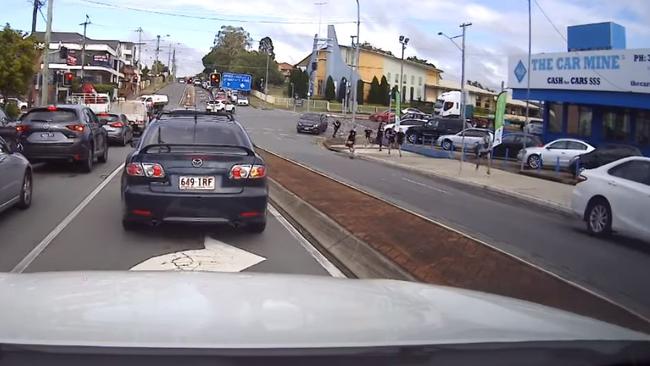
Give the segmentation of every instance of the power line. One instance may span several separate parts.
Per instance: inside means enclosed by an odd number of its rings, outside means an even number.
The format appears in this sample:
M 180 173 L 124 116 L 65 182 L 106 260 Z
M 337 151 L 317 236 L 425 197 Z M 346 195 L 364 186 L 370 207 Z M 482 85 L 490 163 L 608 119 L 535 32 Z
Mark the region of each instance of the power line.
M 317 22 L 311 21 L 299 21 L 277 20 L 253 20 L 230 18 L 224 18 L 203 16 L 182 14 L 160 11 L 148 9 L 144 9 L 126 6 L 120 6 L 96 0 L 80 0 L 83 2 L 117 9 L 121 9 L 145 13 L 192 19 L 209 20 L 225 22 L 250 23 L 263 24 L 317 24 Z M 333 24 L 349 24 L 356 23 L 356 21 L 338 21 L 329 23 Z

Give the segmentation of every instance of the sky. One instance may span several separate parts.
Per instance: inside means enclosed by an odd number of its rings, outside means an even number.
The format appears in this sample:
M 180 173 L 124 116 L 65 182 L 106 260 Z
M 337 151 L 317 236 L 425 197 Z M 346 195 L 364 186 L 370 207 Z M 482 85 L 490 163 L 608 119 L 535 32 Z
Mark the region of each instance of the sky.
M 180 75 L 191 75 L 202 71 L 201 58 L 210 50 L 216 33 L 222 25 L 242 26 L 255 41 L 269 35 L 274 43 L 277 62 L 297 63 L 311 52 L 314 34 L 326 35 L 326 24 L 335 24 L 339 44 L 349 44 L 351 35 L 356 34 L 356 2 L 352 0 L 257 0 L 235 1 L 213 0 L 48 0 L 53 2 L 53 31 L 82 32 L 86 13 L 92 22 L 87 31 L 88 38 L 138 41 L 137 27 L 143 28 L 142 38 L 145 42 L 142 59 L 148 64 L 153 62 L 156 36 L 161 34 L 161 58 L 166 64 L 170 45 L 176 49 Z M 466 78 L 495 88 L 507 79 L 507 56 L 515 54 L 526 54 L 528 45 L 528 0 L 360 0 L 360 40 L 400 55 L 399 35 L 411 38 L 404 55 L 427 59 L 444 71 L 443 79 L 460 80 L 461 52 L 446 38 L 439 36 L 438 31 L 453 36 L 460 34 L 459 23 L 470 22 L 466 35 Z M 566 51 L 566 29 L 569 25 L 614 21 L 627 28 L 627 48 L 650 48 L 650 0 L 532 0 L 532 53 Z M 0 0 L 3 10 L 0 15 L 1 22 L 26 31 L 31 30 L 32 0 Z M 37 30 L 45 31 L 46 6 L 38 16 Z

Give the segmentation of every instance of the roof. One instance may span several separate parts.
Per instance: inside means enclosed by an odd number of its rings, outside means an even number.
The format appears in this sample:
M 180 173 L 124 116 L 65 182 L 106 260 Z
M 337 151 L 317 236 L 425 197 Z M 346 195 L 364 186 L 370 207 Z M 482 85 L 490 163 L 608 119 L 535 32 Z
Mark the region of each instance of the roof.
M 454 90 L 460 90 L 460 82 L 456 81 L 440 79 L 436 85 L 429 85 L 429 86 L 447 89 Z M 494 92 L 484 89 L 468 84 L 465 85 L 465 90 L 469 92 L 479 94 L 496 95 L 499 93 Z
M 413 61 L 404 59 L 404 64 L 409 64 L 416 67 L 419 67 L 441 73 L 445 72 L 437 68 L 437 67 L 418 62 Z M 370 49 L 361 47 L 359 49 L 360 53 L 362 51 L 376 54 L 384 57 L 391 58 L 397 60 L 402 61 L 400 57 L 375 50 Z M 340 48 L 345 49 L 351 49 L 350 46 L 343 45 L 339 45 Z
M 51 34 L 50 43 L 81 43 L 83 40 L 83 35 L 76 32 L 52 32 Z M 114 49 L 117 49 L 120 43 L 123 44 L 129 44 L 133 45 L 133 42 L 125 42 L 118 40 L 97 40 L 87 37 L 86 38 L 86 44 L 105 44 L 110 46 Z M 34 32 L 33 35 L 38 41 L 44 42 L 45 38 L 45 32 Z

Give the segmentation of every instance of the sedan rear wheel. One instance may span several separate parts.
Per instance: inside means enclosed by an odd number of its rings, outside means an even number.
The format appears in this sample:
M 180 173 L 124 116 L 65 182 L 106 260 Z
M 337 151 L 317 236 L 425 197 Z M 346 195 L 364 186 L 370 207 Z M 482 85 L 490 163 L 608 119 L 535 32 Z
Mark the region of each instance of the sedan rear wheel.
M 20 209 L 26 209 L 30 207 L 32 199 L 32 179 L 31 172 L 27 171 L 24 176 L 20 195 L 20 199 L 17 205 Z
M 445 140 L 442 142 L 442 146 L 443 150 L 451 150 L 453 147 L 453 145 L 451 141 L 449 140 Z
M 587 229 L 591 235 L 603 236 L 611 233 L 612 217 L 611 209 L 607 201 L 603 199 L 597 199 L 599 200 L 592 201 L 587 208 L 585 217 L 586 219 Z
M 247 232 L 254 233 L 261 233 L 265 231 L 266 225 L 266 221 L 262 221 L 264 222 L 256 222 L 247 224 L 244 228 Z

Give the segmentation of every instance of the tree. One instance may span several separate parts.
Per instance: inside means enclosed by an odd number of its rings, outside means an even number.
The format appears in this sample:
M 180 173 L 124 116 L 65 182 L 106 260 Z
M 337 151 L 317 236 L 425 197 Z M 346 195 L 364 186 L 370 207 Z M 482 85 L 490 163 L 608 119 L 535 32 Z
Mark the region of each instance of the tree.
M 368 98 L 368 102 L 371 104 L 378 104 L 382 103 L 382 99 L 379 82 L 376 76 L 374 76 L 371 82 L 370 87 Z
M 390 96 L 389 95 L 390 90 L 390 86 L 386 77 L 384 76 L 383 75 L 380 84 L 380 90 L 381 96 L 380 103 L 384 105 L 389 105 Z
M 335 88 L 334 82 L 331 76 L 328 76 L 326 83 L 325 92 L 325 99 L 329 101 L 333 101 L 336 97 Z
M 302 84 L 303 86 L 304 84 L 304 90 L 302 94 L 299 94 L 301 98 L 306 98 L 309 92 L 310 77 L 309 76 L 308 72 L 305 70 L 303 70 L 301 74 Z
M 357 82 L 357 103 L 360 105 L 362 105 L 364 100 L 364 84 L 363 80 L 359 79 Z
M 144 81 L 145 80 L 149 79 L 149 76 L 150 70 L 146 65 L 141 71 L 141 77 Z
M 158 61 L 154 61 L 152 65 L 151 72 L 152 76 L 156 76 L 168 70 L 167 66 L 163 64 L 159 59 Z
M 399 92 L 399 89 L 397 85 L 395 85 L 391 90 L 391 100 L 396 100 L 397 93 Z
M 291 95 L 292 89 L 291 83 L 293 83 L 293 92 L 300 98 L 306 98 L 307 94 L 308 86 L 308 78 L 302 70 L 298 68 L 293 68 L 290 73 L 289 82 L 287 93 L 292 98 L 296 95 Z
M 252 41 L 249 33 L 245 31 L 242 27 L 222 26 L 217 34 L 216 34 L 212 50 L 206 55 L 202 59 L 205 74 L 209 74 L 215 70 L 221 73 L 230 69 L 231 65 L 239 53 L 245 52 L 250 48 Z
M 258 52 L 269 55 L 271 59 L 275 60 L 275 56 L 273 42 L 271 38 L 267 36 L 263 38 L 259 41 L 259 45 Z
M 35 72 L 35 62 L 37 58 L 37 53 L 34 40 L 31 36 L 29 37 L 19 31 L 11 29 L 10 25 L 6 24 L 2 31 L 0 31 L 0 92 L 5 98 L 13 96 L 19 96 L 25 94 L 28 90 L 32 82 Z
M 337 100 L 342 103 L 346 96 L 347 88 L 347 79 L 343 76 L 340 81 L 337 96 Z
M 252 75 L 254 79 L 261 80 L 266 77 L 266 67 L 267 55 L 256 51 L 246 51 L 237 55 L 237 56 L 232 62 L 230 68 L 226 71 L 231 72 L 248 74 Z M 280 85 L 284 83 L 284 77 L 280 72 L 276 61 L 270 60 L 269 65 L 268 82 L 269 84 Z

